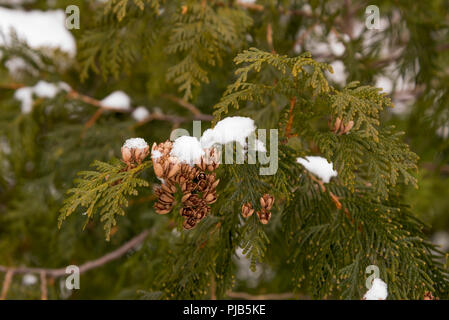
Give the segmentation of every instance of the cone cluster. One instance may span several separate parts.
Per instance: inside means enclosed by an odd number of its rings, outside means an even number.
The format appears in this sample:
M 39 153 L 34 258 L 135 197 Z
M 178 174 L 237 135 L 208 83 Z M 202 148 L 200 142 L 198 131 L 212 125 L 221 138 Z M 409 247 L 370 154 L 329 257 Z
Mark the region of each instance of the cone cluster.
M 214 171 L 219 165 L 217 158 L 217 153 L 215 149 L 206 150 L 205 154 L 198 162 L 195 166 L 179 162 L 178 158 L 170 156 L 173 142 L 167 141 L 158 145 L 155 143 L 152 147 L 152 154 L 154 171 L 157 177 L 162 181 L 161 185 L 156 187 L 154 191 L 159 200 L 154 204 L 157 214 L 165 214 L 171 211 L 175 203 L 175 195 L 178 185 L 183 193 L 181 201 L 183 206 L 178 213 L 185 218 L 183 225 L 184 229 L 191 229 L 210 212 L 210 205 L 217 200 L 216 188 L 219 182 Z
M 260 198 L 260 203 L 261 209 L 258 211 L 256 213 L 259 219 L 262 224 L 267 224 L 269 221 L 271 217 L 271 209 L 273 205 L 274 201 L 274 197 L 268 194 L 264 194 L 264 196 Z M 254 209 L 251 203 L 249 202 L 242 205 L 242 215 L 244 218 L 248 218 L 254 213 Z
M 345 121 L 340 118 L 338 116 L 333 124 L 331 118 L 329 121 L 329 127 L 332 132 L 338 135 L 346 134 L 347 133 L 352 129 L 354 125 L 354 121 L 352 121 L 352 120 L 346 123 L 343 122 Z

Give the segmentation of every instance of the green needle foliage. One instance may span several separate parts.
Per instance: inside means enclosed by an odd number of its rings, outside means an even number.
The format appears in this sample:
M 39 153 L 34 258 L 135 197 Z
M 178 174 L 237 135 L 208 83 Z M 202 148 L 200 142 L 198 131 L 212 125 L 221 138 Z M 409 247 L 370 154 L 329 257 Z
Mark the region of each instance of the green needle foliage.
M 448 188 L 449 139 L 443 134 L 449 124 L 449 78 L 446 67 L 449 62 L 448 4 L 443 1 L 378 1 L 384 29 L 368 31 L 364 26 L 367 1 L 320 0 L 316 1 L 262 0 L 247 6 L 237 1 L 119 0 L 100 1 L 70 0 L 57 2 L 35 1 L 24 4 L 22 9 L 64 9 L 67 5 L 78 4 L 81 14 L 81 30 L 70 30 L 78 45 L 75 58 L 58 49 L 33 48 L 17 33 L 0 44 L 0 265 L 59 268 L 100 258 L 145 230 L 149 233 L 144 242 L 115 261 L 82 275 L 81 289 L 72 292 L 70 298 L 191 299 L 227 298 L 230 290 L 255 294 L 292 292 L 308 298 L 361 299 L 366 291 L 367 266 L 378 266 L 381 279 L 388 284 L 389 299 L 422 299 L 427 291 L 444 300 L 449 297 L 446 250 L 430 242 L 433 232 L 449 229 Z M 155 212 L 153 187 L 162 183 L 154 176 L 151 158 L 131 169 L 119 159 L 122 142 L 131 137 L 143 137 L 149 145 L 169 139 L 172 128 L 192 129 L 192 120 L 203 119 L 203 131 L 229 115 L 253 118 L 259 129 L 279 129 L 278 169 L 274 175 L 259 175 L 262 164 L 223 164 L 216 170 L 218 198 L 207 217 L 191 230 L 182 229 L 181 192 L 175 193 L 175 206 L 169 214 L 159 215 Z M 19 88 L 35 86 L 40 80 L 51 84 L 68 83 L 73 90 L 61 90 L 52 97 L 33 95 L 31 112 L 23 112 L 15 94 Z M 296 161 L 298 157 L 321 156 L 332 162 L 338 175 L 325 184 Z M 100 107 L 102 98 L 119 89 L 131 98 L 130 110 L 113 110 Z M 15 274 L 7 298 L 40 298 L 40 286 L 25 286 Z M 266 193 L 275 197 L 270 223 L 263 225 L 255 212 L 261 210 L 260 199 Z M 49 286 L 49 299 L 67 299 L 57 284 Z M 343 134 L 331 130 L 336 120 L 353 127 Z M 241 216 L 242 205 L 251 202 L 255 213 L 247 219 Z M 140 106 L 148 110 L 149 118 L 136 120 L 133 110 Z M 391 79 L 391 90 L 374 85 L 383 76 Z M 335 41 L 345 49 L 337 53 Z
M 209 83 L 207 66 L 214 67 L 222 65 L 223 55 L 230 50 L 234 50 L 241 47 L 245 30 L 251 25 L 251 20 L 245 13 L 240 10 L 228 8 L 220 8 L 216 10 L 207 5 L 205 0 L 202 4 L 197 1 L 190 1 L 185 5 L 186 11 L 176 14 L 170 24 L 175 27 L 171 29 L 168 43 L 165 49 L 168 54 L 181 54 L 182 59 L 168 69 L 167 75 L 167 79 L 179 85 L 179 91 L 184 92 L 184 98 L 188 99 L 192 98 L 192 88 L 198 86 L 202 83 Z
M 117 224 L 116 217 L 125 215 L 124 207 L 128 207 L 128 201 L 126 196 L 134 196 L 138 195 L 137 187 L 148 187 L 149 183 L 145 180 L 135 177 L 138 173 L 148 166 L 148 161 L 128 171 L 122 162 L 116 160 L 111 163 L 96 161 L 92 164 L 97 168 L 97 171 L 83 171 L 78 173 L 82 178 L 74 180 L 77 186 L 67 191 L 71 196 L 64 201 L 64 205 L 61 210 L 61 214 L 58 220 L 58 225 L 60 228 L 64 220 L 74 212 L 79 207 L 83 207 L 87 210 L 83 213 L 87 216 L 86 226 L 90 219 L 92 219 L 97 210 L 101 217 L 101 222 L 104 222 L 104 227 L 106 234 L 106 240 L 110 240 L 111 229 Z

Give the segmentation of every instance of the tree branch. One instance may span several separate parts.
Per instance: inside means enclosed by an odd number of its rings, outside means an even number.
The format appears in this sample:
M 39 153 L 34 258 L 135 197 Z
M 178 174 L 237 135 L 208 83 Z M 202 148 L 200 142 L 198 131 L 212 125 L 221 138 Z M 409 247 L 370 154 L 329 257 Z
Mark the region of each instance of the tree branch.
M 157 120 L 171 122 L 177 125 L 194 120 L 209 121 L 213 121 L 213 116 L 211 115 L 201 113 L 201 111 L 192 104 L 175 96 L 168 94 L 163 94 L 162 96 L 174 102 L 190 111 L 194 115 L 191 117 L 184 117 L 173 115 L 168 115 L 158 112 L 153 113 L 146 119 L 138 123 L 137 126 L 139 126 L 154 120 Z M 86 122 L 85 127 L 87 129 L 94 125 L 95 123 L 105 110 L 120 113 L 132 113 L 134 109 L 127 109 L 104 106 L 101 101 L 73 90 L 67 93 L 67 97 L 70 99 L 79 100 L 85 103 L 96 107 L 100 109 Z M 26 86 L 24 84 L 16 83 L 12 83 L 10 84 L 0 84 L 0 88 L 15 90 Z
M 69 98 L 82 101 L 87 104 L 106 110 L 123 113 L 128 113 L 132 112 L 132 110 L 120 108 L 104 106 L 100 101 L 96 99 L 80 93 L 76 91 L 72 90 L 67 95 Z
M 117 259 L 122 256 L 131 249 L 142 243 L 149 234 L 151 230 L 146 230 L 141 233 L 127 242 L 117 249 L 95 260 L 87 262 L 78 267 L 81 274 L 88 271 L 102 266 L 112 261 Z M 37 273 L 41 274 L 41 280 L 42 278 L 42 272 L 50 277 L 56 278 L 66 275 L 66 268 L 53 269 L 41 268 L 18 267 L 16 268 L 12 267 L 8 267 L 0 265 L 0 272 L 6 272 L 8 277 L 8 273 L 12 272 L 20 274 L 31 273 Z

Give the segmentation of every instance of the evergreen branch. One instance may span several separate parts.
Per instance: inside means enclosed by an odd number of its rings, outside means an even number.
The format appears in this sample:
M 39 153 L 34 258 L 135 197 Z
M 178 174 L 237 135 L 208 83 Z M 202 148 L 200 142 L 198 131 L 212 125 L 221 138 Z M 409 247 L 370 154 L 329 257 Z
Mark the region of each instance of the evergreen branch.
M 203 83 L 209 83 L 208 66 L 215 67 L 221 65 L 224 57 L 222 52 L 230 48 L 235 49 L 240 43 L 246 29 L 251 23 L 251 19 L 242 11 L 229 8 L 218 8 L 216 10 L 205 2 L 201 3 L 197 3 L 192 1 L 186 5 L 186 10 L 179 11 L 174 14 L 172 18 L 172 22 L 175 26 L 171 31 L 169 41 L 165 49 L 168 54 L 181 54 L 182 58 L 178 63 L 170 67 L 167 72 L 167 80 L 171 81 L 179 86 L 179 91 L 184 92 L 184 99 L 187 100 L 193 97 L 193 88 L 198 87 Z
M 228 86 L 220 102 L 215 105 L 214 115 L 218 120 L 223 113 L 227 113 L 230 105 L 238 110 L 240 101 L 253 101 L 263 103 L 265 97 L 271 98 L 276 94 L 285 96 L 289 100 L 298 95 L 299 91 L 311 91 L 314 97 L 318 96 L 329 95 L 330 90 L 334 90 L 328 83 L 324 74 L 325 71 L 333 72 L 331 66 L 325 63 L 318 62 L 312 59 L 310 53 L 305 53 L 299 56 L 291 58 L 287 56 L 263 51 L 256 48 L 250 48 L 237 55 L 234 61 L 236 65 L 244 64 L 235 71 L 238 77 L 234 83 Z M 262 72 L 272 71 L 274 69 L 274 79 L 270 84 L 260 83 L 259 79 Z M 256 79 L 251 81 L 248 79 L 253 73 Z
M 241 246 L 243 250 L 242 254 L 246 256 L 250 261 L 250 269 L 255 273 L 258 262 L 259 263 L 263 261 L 267 247 L 267 245 L 271 242 L 263 229 L 261 225 L 256 219 L 256 217 L 254 217 L 243 227 L 242 234 Z
M 85 207 L 87 218 L 85 226 L 90 219 L 92 219 L 96 211 L 99 211 L 104 227 L 106 234 L 106 240 L 109 241 L 112 227 L 116 225 L 116 216 L 121 215 L 125 215 L 123 208 L 128 206 L 128 201 L 125 195 L 138 195 L 137 187 L 146 187 L 150 184 L 146 181 L 135 177 L 150 164 L 145 162 L 135 168 L 127 169 L 119 160 L 115 160 L 110 163 L 96 161 L 92 164 L 97 168 L 97 171 L 86 171 L 78 173 L 83 178 L 74 180 L 78 187 L 68 190 L 68 194 L 73 194 L 64 201 L 58 221 L 58 227 L 60 228 L 64 220 L 74 212 L 79 207 Z
M 122 21 L 126 15 L 128 10 L 131 5 L 128 0 L 111 0 L 106 3 L 105 8 L 105 13 L 112 12 L 116 15 L 118 21 Z M 142 11 L 144 11 L 146 6 L 151 9 L 158 13 L 160 8 L 160 4 L 158 0 L 133 0 L 133 4 Z

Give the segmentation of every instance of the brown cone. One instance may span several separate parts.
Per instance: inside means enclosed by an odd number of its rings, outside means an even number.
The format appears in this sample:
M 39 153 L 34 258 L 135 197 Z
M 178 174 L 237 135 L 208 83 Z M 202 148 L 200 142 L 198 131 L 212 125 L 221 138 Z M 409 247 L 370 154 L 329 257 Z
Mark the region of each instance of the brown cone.
M 193 217 L 189 217 L 191 218 L 186 219 L 183 224 L 184 229 L 189 230 L 196 226 L 197 222 L 197 220 Z
M 268 194 L 264 194 L 264 196 L 260 198 L 260 204 L 262 208 L 262 209 L 266 209 L 267 211 L 271 210 L 272 207 L 274 202 L 274 197 Z
M 242 212 L 241 212 L 243 217 L 246 218 L 250 217 L 254 212 L 254 210 L 252 204 L 249 202 L 242 205 Z
M 269 221 L 271 217 L 271 212 L 266 210 L 267 209 L 261 209 L 261 211 L 257 211 L 257 215 L 259 219 L 262 224 L 267 224 Z

